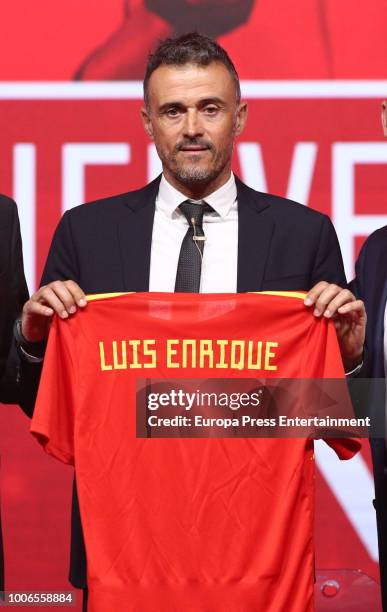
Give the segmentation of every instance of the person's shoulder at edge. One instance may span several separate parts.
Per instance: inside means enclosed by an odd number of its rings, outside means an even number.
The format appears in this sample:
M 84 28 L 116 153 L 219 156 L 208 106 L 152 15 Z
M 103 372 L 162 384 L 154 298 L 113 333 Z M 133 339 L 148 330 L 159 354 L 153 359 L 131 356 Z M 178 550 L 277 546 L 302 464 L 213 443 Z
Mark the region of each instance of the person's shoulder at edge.
M 369 252 L 373 251 L 377 251 L 381 248 L 387 249 L 387 225 L 386 225 L 379 228 L 370 234 L 365 241 L 363 245 L 362 250 L 366 249 Z
M 15 212 L 16 208 L 16 204 L 14 200 L 11 198 L 3 194 L 0 194 L 0 204 L 1 210 L 3 213 L 7 213 L 11 215 Z

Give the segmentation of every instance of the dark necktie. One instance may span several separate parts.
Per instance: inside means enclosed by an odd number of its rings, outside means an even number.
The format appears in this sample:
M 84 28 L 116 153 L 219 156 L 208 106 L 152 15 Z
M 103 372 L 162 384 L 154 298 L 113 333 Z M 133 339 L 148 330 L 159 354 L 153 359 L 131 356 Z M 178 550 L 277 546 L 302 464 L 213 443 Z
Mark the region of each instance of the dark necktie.
M 193 292 L 198 293 L 200 290 L 200 285 L 202 261 L 205 240 L 203 228 L 203 217 L 205 213 L 213 212 L 213 209 L 205 202 L 202 203 L 192 202 L 188 200 L 180 204 L 179 208 L 186 218 L 189 224 L 189 227 L 182 243 L 179 258 L 176 277 L 175 292 Z

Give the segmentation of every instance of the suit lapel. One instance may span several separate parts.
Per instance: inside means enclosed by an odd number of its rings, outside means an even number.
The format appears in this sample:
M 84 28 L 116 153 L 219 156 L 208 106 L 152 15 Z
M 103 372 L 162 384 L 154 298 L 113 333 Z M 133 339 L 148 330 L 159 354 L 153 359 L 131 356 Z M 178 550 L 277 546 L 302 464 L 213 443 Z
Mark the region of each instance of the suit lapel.
M 118 237 L 120 248 L 124 291 L 148 291 L 152 234 L 155 209 L 155 203 L 161 177 L 159 177 L 144 188 L 130 194 L 122 211 L 118 226 Z M 236 176 L 238 207 L 238 254 L 237 277 L 237 291 L 241 292 L 262 290 L 265 267 L 269 253 L 271 240 L 275 225 L 266 213 L 270 205 L 260 200 L 257 193 L 246 186 Z
M 123 207 L 118 226 L 118 237 L 120 248 L 123 277 L 123 291 L 149 291 L 149 278 L 152 234 L 155 209 L 155 202 L 161 177 L 159 177 L 144 188 L 130 194 L 127 201 Z
M 248 187 L 236 177 L 238 206 L 238 254 L 237 277 L 237 292 L 258 291 L 263 290 L 263 281 L 265 268 L 275 224 L 268 214 L 269 204 L 260 200 L 259 194 Z

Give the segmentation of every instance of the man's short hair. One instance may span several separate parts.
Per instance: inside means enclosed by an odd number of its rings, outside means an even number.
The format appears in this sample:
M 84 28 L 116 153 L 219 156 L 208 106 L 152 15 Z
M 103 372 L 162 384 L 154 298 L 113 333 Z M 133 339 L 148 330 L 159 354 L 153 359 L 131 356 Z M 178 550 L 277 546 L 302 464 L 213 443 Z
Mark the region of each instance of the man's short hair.
M 149 92 L 148 90 L 149 80 L 153 72 L 161 65 L 170 65 L 181 66 L 187 64 L 191 64 L 199 66 L 207 66 L 213 62 L 218 62 L 223 64 L 227 69 L 231 75 L 235 84 L 237 105 L 241 98 L 241 92 L 238 74 L 233 63 L 225 50 L 214 40 L 209 37 L 200 34 L 196 32 L 192 32 L 176 38 L 169 38 L 162 41 L 156 49 L 149 57 L 143 84 L 145 105 L 148 107 L 149 103 Z

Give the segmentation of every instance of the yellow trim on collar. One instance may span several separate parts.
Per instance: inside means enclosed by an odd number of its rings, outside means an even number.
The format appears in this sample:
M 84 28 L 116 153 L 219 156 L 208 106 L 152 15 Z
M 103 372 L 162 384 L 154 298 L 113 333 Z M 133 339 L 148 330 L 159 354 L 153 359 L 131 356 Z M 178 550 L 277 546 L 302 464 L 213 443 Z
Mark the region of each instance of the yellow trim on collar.
M 263 291 L 261 292 L 253 292 L 253 293 L 269 295 L 278 296 L 288 297 L 300 299 L 304 300 L 307 294 L 306 292 L 284 291 Z
M 108 293 L 94 294 L 88 295 L 86 296 L 87 302 L 92 301 L 94 301 L 100 299 L 105 299 L 129 294 L 133 294 L 135 292 L 114 292 L 112 293 Z
M 308 293 L 303 292 L 285 291 L 262 291 L 260 292 L 248 292 L 254 294 L 258 294 L 278 296 L 300 299 L 304 300 L 307 294 Z M 101 299 L 106 299 L 119 296 L 132 294 L 137 292 L 114 292 L 110 293 L 92 294 L 86 296 L 87 301 L 93 301 Z M 173 293 L 169 294 L 173 296 Z

